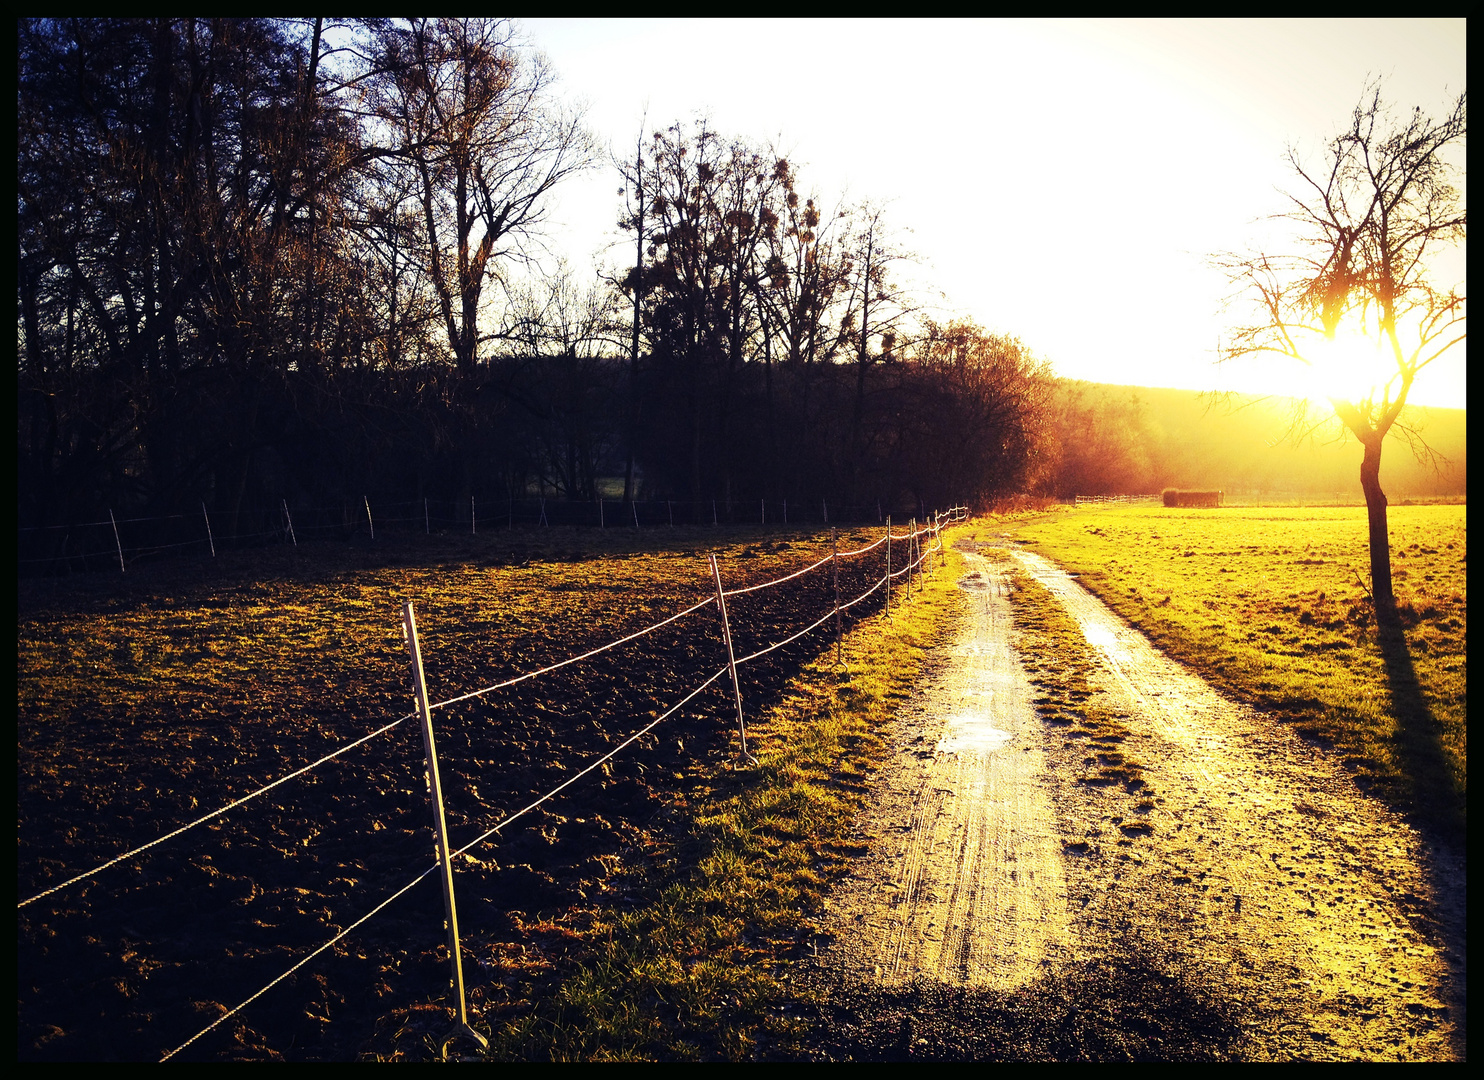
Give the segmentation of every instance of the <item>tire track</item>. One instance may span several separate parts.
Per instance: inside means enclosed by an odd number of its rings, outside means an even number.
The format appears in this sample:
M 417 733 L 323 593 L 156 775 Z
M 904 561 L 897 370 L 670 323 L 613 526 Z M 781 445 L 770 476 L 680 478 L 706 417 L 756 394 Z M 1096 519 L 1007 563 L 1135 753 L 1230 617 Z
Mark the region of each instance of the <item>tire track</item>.
M 953 985 L 1012 989 L 1040 975 L 1051 957 L 1064 955 L 1071 941 L 1056 815 L 1047 786 L 1040 722 L 1032 704 L 1033 691 L 1009 642 L 1010 605 L 1008 583 L 980 555 L 968 554 L 970 572 L 962 582 L 972 609 L 947 650 L 948 660 L 906 712 L 904 728 L 912 735 L 897 748 L 896 777 L 882 792 L 891 805 L 878 807 L 876 815 L 908 824 L 887 831 L 886 844 L 877 844 L 870 864 L 833 902 L 847 912 L 835 953 L 854 978 L 887 985 L 926 975 Z
M 1365 796 L 1334 760 L 1266 718 L 1222 696 L 1205 681 L 1161 653 L 1054 563 L 1014 547 L 1009 554 L 1065 606 L 1100 659 L 1106 697 L 1129 715 L 1130 746 L 1158 794 L 1157 807 L 1147 817 L 1154 834 L 1104 854 L 1085 868 L 1114 886 L 1095 889 L 1088 917 L 1106 927 L 1119 919 L 1140 919 L 1151 897 L 1180 920 L 1181 932 L 1206 961 L 1226 970 L 1231 989 L 1273 1015 L 1273 1028 L 1259 1041 L 1271 1057 L 1435 1060 L 1466 1057 L 1466 935 L 1466 874 L 1461 854 L 1437 848 L 1386 806 Z M 1085 830 L 1092 846 L 1100 846 L 1109 829 L 1075 793 L 1062 791 L 1061 808 L 1070 831 Z
M 923 982 L 1005 994 L 1062 972 L 1102 968 L 1138 954 L 1171 956 L 1242 1024 L 1241 1057 L 1284 1060 L 1466 1060 L 1466 866 L 1463 854 L 1434 847 L 1404 821 L 1362 793 L 1336 762 L 1253 710 L 1230 701 L 1163 654 L 1055 565 L 1007 544 L 1013 564 L 997 564 L 969 551 L 960 583 L 970 608 L 921 694 L 897 716 L 893 756 L 877 779 L 860 827 L 869 849 L 830 896 L 825 949 L 807 982 L 888 994 Z M 1036 715 L 1033 690 L 1012 646 L 1011 565 L 1037 577 L 1080 623 L 1103 673 L 1092 703 L 1124 713 L 1130 758 L 1139 761 L 1154 794 L 1077 783 L 1087 748 Z M 963 1023 L 946 1015 L 919 1018 L 927 1028 Z M 1084 1005 L 1118 1014 L 1117 997 Z

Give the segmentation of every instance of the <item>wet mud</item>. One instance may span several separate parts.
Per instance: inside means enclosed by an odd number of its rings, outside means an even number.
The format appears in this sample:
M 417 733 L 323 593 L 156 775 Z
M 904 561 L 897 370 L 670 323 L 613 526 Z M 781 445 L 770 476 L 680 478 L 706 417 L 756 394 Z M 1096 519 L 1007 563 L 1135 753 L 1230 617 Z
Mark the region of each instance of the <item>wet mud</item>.
M 819 956 L 799 978 L 822 1034 L 816 1048 L 820 1059 L 1027 1059 L 1466 1060 L 1466 868 L 1463 854 L 1431 840 L 1362 791 L 1338 764 L 1270 718 L 1229 700 L 1157 650 L 1061 570 L 1037 556 L 1007 544 L 1008 562 L 965 551 L 965 615 L 918 699 L 896 717 L 893 755 L 878 775 L 859 827 L 867 852 L 833 894 Z M 1078 781 L 1086 750 L 1062 725 L 1041 720 L 1014 646 L 1012 565 L 1040 580 L 1078 622 L 1099 663 L 1095 703 L 1125 715 L 1127 755 L 1141 762 L 1145 784 L 1097 786 Z

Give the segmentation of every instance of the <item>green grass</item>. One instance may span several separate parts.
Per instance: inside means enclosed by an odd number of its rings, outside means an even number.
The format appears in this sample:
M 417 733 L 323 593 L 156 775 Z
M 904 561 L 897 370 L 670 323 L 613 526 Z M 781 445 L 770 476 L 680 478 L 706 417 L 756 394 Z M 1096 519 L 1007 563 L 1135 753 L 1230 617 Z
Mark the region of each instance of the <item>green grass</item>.
M 675 808 L 691 820 L 672 849 L 659 854 L 635 889 L 653 896 L 634 910 L 604 912 L 590 934 L 591 949 L 563 971 L 551 987 L 528 996 L 518 1016 L 491 1024 L 491 1057 L 499 1059 L 570 1060 L 743 1060 L 765 1054 L 788 1054 L 806 1034 L 796 1021 L 784 1020 L 775 1005 L 790 999 L 789 966 L 808 946 L 829 880 L 854 854 L 851 825 L 869 772 L 884 750 L 878 730 L 918 677 L 927 652 L 962 601 L 953 573 L 941 573 L 904 605 L 894 591 L 893 619 L 869 618 L 846 633 L 843 667 L 836 665 L 833 644 L 802 669 L 777 705 L 749 723 L 749 746 L 759 762 L 755 768 L 715 772 L 693 804 Z M 962 560 L 950 553 L 950 570 Z
M 1389 518 L 1394 578 L 1405 629 L 1398 635 L 1377 627 L 1369 601 L 1366 521 L 1364 508 L 1287 507 L 1186 510 L 1137 505 L 1107 509 L 1060 510 L 1027 518 L 1011 528 L 1021 542 L 1081 575 L 1080 581 L 1165 650 L 1226 690 L 1267 710 L 1333 749 L 1376 793 L 1435 828 L 1462 836 L 1466 831 L 1466 506 L 1391 507 Z

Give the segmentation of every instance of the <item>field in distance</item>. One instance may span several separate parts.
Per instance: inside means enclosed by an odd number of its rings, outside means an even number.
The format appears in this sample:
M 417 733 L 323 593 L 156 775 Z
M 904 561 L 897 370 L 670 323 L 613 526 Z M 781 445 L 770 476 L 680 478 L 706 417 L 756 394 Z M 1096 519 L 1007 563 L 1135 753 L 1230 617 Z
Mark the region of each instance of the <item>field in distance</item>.
M 1057 562 L 1157 644 L 1223 689 L 1294 724 L 1299 731 L 1332 747 L 1378 795 L 1444 833 L 1466 836 L 1466 505 L 1390 507 L 1389 519 L 1393 572 L 1404 628 L 1395 634 L 1377 627 L 1370 604 L 1366 515 L 1364 507 L 1174 509 L 1138 504 L 1040 514 L 1015 525 L 1014 538 Z

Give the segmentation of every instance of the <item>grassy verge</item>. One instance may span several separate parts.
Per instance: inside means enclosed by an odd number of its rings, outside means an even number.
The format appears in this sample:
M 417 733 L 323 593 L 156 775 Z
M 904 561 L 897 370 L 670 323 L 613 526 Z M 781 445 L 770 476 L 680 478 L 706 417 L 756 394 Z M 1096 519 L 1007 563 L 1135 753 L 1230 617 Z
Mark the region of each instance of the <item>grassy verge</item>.
M 1017 539 L 1080 575 L 1081 582 L 1163 648 L 1227 691 L 1272 712 L 1307 736 L 1333 748 L 1378 794 L 1432 826 L 1459 836 L 1466 834 L 1466 506 L 1393 507 L 1390 516 L 1394 577 L 1406 628 L 1399 637 L 1377 628 L 1365 589 L 1368 562 L 1364 508 L 1227 508 L 1211 511 L 1132 506 L 1097 510 L 1062 510 L 1024 520 L 1014 528 Z
M 789 997 L 788 966 L 807 947 L 829 878 L 852 855 L 851 826 L 868 773 L 883 749 L 878 730 L 918 677 L 927 653 L 961 600 L 950 573 L 940 573 L 906 603 L 896 589 L 891 621 L 872 616 L 853 627 L 844 638 L 844 666 L 836 665 L 833 644 L 804 666 L 779 703 L 751 721 L 748 740 L 759 765 L 743 770 L 715 769 L 690 800 L 671 809 L 690 820 L 667 849 L 653 854 L 633 888 L 646 898 L 630 911 L 603 911 L 587 936 L 589 944 L 552 984 L 522 988 L 513 1017 L 491 1020 L 492 1058 L 552 1060 L 740 1060 L 763 1054 L 787 1054 L 805 1033 L 774 1006 Z

